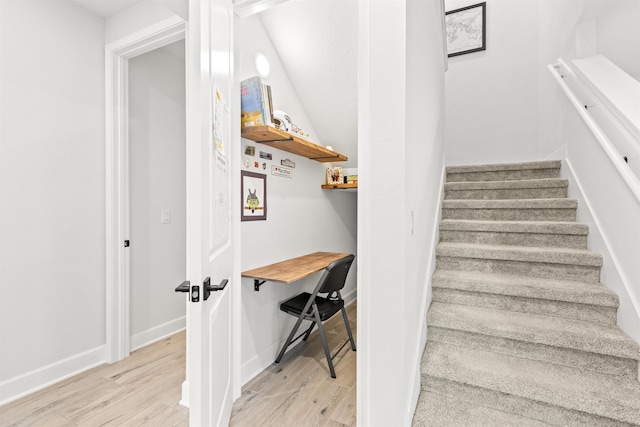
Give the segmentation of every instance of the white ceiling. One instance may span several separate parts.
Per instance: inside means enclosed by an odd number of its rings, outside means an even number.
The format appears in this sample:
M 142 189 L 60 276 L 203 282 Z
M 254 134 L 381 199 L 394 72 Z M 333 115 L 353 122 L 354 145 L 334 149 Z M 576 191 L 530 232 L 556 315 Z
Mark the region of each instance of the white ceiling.
M 331 145 L 335 150 L 348 156 L 350 160 L 341 166 L 357 167 L 357 46 L 358 0 L 291 0 L 264 11 L 259 15 L 286 70 L 290 80 L 318 135 L 318 142 L 323 145 Z

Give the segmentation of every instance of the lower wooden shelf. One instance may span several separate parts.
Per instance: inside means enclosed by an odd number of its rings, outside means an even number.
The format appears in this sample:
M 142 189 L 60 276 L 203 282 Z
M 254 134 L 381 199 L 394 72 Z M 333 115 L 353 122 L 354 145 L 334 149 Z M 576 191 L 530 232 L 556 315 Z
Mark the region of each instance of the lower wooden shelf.
M 320 186 L 324 189 L 357 189 L 359 184 L 355 183 L 350 183 L 348 184 L 327 184 Z

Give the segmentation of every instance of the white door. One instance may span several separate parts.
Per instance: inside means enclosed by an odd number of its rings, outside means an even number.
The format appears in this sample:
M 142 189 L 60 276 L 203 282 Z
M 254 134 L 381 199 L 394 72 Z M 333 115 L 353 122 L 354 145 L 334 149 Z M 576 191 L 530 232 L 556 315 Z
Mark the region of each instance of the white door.
M 233 22 L 232 4 L 230 0 L 189 0 L 189 17 L 187 45 L 187 268 L 191 289 L 191 300 L 188 304 L 187 347 L 187 375 L 191 426 L 224 426 L 228 424 L 233 400 L 232 369 L 231 289 L 239 284 L 233 282 L 234 276 L 233 248 L 231 236 L 231 149 L 230 106 L 232 82 Z M 224 290 L 214 291 L 207 298 L 206 279 L 214 287 L 229 281 Z

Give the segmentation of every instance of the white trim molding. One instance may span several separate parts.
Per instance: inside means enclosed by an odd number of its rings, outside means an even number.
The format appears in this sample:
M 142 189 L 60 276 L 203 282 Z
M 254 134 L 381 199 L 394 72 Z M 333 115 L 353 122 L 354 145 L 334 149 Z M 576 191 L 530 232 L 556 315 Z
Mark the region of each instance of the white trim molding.
M 58 361 L 43 367 L 33 370 L 0 383 L 0 406 L 4 405 L 8 403 L 30 394 L 105 363 L 105 349 L 103 345 L 95 348 L 72 356 Z
M 105 142 L 106 224 L 106 335 L 105 360 L 110 364 L 127 357 L 130 351 L 129 302 L 129 255 L 123 244 L 129 237 L 129 170 L 128 111 L 128 59 L 135 57 L 185 38 L 186 34 L 186 22 L 176 15 L 109 44 L 105 48 L 105 100 L 106 104 L 105 127 L 106 138 Z
M 131 336 L 130 343 L 130 349 L 133 351 L 154 343 L 182 331 L 186 328 L 186 316 L 182 316 L 139 333 Z

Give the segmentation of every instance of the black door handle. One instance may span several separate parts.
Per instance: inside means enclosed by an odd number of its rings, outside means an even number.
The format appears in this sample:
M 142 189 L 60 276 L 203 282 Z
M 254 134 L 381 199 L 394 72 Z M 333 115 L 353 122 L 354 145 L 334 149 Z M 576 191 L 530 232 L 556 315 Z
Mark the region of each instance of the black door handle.
M 228 282 L 228 279 L 223 279 L 218 286 L 211 286 L 210 283 L 210 277 L 208 277 L 204 280 L 203 287 L 203 296 L 204 300 L 207 300 L 211 292 L 220 291 L 224 290 Z
M 177 287 L 175 288 L 175 292 L 186 292 L 186 293 L 190 292 L 190 281 L 185 281 Z

